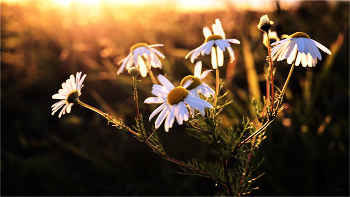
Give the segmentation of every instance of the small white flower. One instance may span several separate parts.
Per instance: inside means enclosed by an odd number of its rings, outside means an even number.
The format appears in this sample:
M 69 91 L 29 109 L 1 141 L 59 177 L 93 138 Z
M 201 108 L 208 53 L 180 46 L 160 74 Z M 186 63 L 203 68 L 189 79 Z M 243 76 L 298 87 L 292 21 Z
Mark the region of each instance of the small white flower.
M 195 97 L 200 98 L 199 93 L 201 93 L 206 97 L 210 97 L 210 95 L 215 95 L 215 91 L 209 87 L 206 83 L 202 81 L 208 74 L 208 73 L 212 71 L 213 70 L 207 70 L 202 73 L 202 62 L 200 61 L 196 63 L 194 72 L 194 76 L 190 75 L 189 75 L 182 79 L 180 86 L 184 86 L 188 81 L 192 81 L 192 82 L 186 89 L 194 95 Z M 195 114 L 195 109 L 194 107 L 190 107 L 192 118 Z
M 236 44 L 241 44 L 239 43 L 241 42 L 236 39 L 225 39 L 225 34 L 222 27 L 221 23 L 219 19 L 214 20 L 217 23 L 212 25 L 213 30 L 214 34 L 213 35 L 209 29 L 210 28 L 205 27 L 203 28 L 203 32 L 205 37 L 205 41 L 202 45 L 188 53 L 187 57 L 186 55 L 186 60 L 191 54 L 191 62 L 193 63 L 196 58 L 201 54 L 203 56 L 204 54 L 209 55 L 207 54 L 211 53 L 211 58 L 213 69 L 216 69 L 218 65 L 219 66 L 223 66 L 224 58 L 223 51 L 224 53 L 226 47 L 230 55 L 230 62 L 233 62 L 234 58 L 234 52 L 232 48 L 229 43 L 230 42 Z
M 52 116 L 57 111 L 63 106 L 63 107 L 58 117 L 60 118 L 61 116 L 65 114 L 65 112 L 70 113 L 71 109 L 71 108 L 76 100 L 78 99 L 81 94 L 81 89 L 84 85 L 82 84 L 86 76 L 86 74 L 85 73 L 81 79 L 81 76 L 82 72 L 77 72 L 76 77 L 76 79 L 72 74 L 69 79 L 62 83 L 62 89 L 59 89 L 58 94 L 54 94 L 51 99 L 58 99 L 62 100 L 57 102 L 51 106 L 52 110 Z
M 286 39 L 272 43 L 272 46 L 274 46 L 271 51 L 271 55 L 273 60 L 281 61 L 287 58 L 287 63 L 290 64 L 295 60 L 295 65 L 298 66 L 301 62 L 303 67 L 307 66 L 312 67 L 316 65 L 317 59 L 322 60 L 322 57 L 319 51 L 319 48 L 326 53 L 331 55 L 331 51 L 321 44 L 316 41 L 312 39 L 306 34 L 302 32 L 296 32 Z
M 163 58 L 164 58 L 164 55 L 157 50 L 152 47 L 163 46 L 165 46 L 162 44 L 148 45 L 145 43 L 139 43 L 134 45 L 130 48 L 130 52 L 127 57 L 118 62 L 118 65 L 122 63 L 123 62 L 122 66 L 120 68 L 116 74 L 120 74 L 124 70 L 125 66 L 127 71 L 130 67 L 134 66 L 139 69 L 142 77 L 146 77 L 152 65 L 155 68 L 160 68 L 161 70 L 162 65 L 160 61 L 157 56 L 157 55 Z M 144 59 L 142 57 L 143 55 Z
M 162 75 L 159 75 L 158 78 L 162 85 L 154 84 L 152 88 L 152 94 L 156 96 L 147 98 L 144 102 L 148 104 L 153 103 L 163 103 L 158 108 L 153 111 L 149 118 L 150 121 L 157 113 L 161 112 L 157 118 L 155 122 L 155 127 L 158 128 L 162 123 L 165 120 L 164 128 L 167 133 L 172 126 L 176 118 L 179 125 L 183 125 L 183 121 L 187 121 L 189 117 L 188 110 L 186 104 L 199 110 L 202 115 L 205 116 L 205 108 L 212 108 L 212 105 L 206 101 L 196 97 L 186 89 L 193 81 L 189 81 L 182 87 L 174 87 L 172 83 Z

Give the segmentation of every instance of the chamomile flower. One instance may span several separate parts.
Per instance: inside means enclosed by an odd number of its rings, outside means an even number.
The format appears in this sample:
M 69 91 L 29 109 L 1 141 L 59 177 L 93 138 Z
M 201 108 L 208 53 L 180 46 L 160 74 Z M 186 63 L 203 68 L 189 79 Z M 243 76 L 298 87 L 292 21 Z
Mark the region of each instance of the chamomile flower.
M 201 93 L 206 97 L 210 97 L 210 95 L 215 95 L 215 91 L 209 87 L 206 83 L 202 81 L 208 74 L 208 73 L 212 71 L 213 70 L 207 70 L 202 73 L 202 62 L 200 61 L 198 62 L 197 62 L 195 66 L 194 75 L 189 75 L 182 79 L 180 86 L 184 86 L 188 81 L 192 81 L 192 82 L 186 89 L 194 95 L 195 97 L 200 98 L 199 93 Z M 195 113 L 195 109 L 194 107 L 190 107 L 190 110 L 193 117 Z
M 146 77 L 148 72 L 151 68 L 151 66 L 155 68 L 160 68 L 161 70 L 162 65 L 160 61 L 157 56 L 157 55 L 163 58 L 165 56 L 153 47 L 161 46 L 165 46 L 162 44 L 148 45 L 145 43 L 139 43 L 134 45 L 130 48 L 130 52 L 127 57 L 118 62 L 118 65 L 122 63 L 123 62 L 122 66 L 120 68 L 116 74 L 120 74 L 126 67 L 126 70 L 133 66 L 140 69 L 140 72 L 142 77 Z
M 306 34 L 302 32 L 296 32 L 286 39 L 272 43 L 271 45 L 275 47 L 271 51 L 271 56 L 274 61 L 281 61 L 287 58 L 287 63 L 290 64 L 295 60 L 295 65 L 297 66 L 301 63 L 303 67 L 307 66 L 312 67 L 316 65 L 317 59 L 321 60 L 322 58 L 321 54 L 319 50 L 320 49 L 326 53 L 331 55 L 331 51 L 321 44 L 316 41 L 312 39 Z
M 156 96 L 147 98 L 144 102 L 148 104 L 155 103 L 163 103 L 158 108 L 153 111 L 149 118 L 150 121 L 154 116 L 160 112 L 155 122 L 155 127 L 158 128 L 162 123 L 165 120 L 164 128 L 168 132 L 171 127 L 176 119 L 179 125 L 183 125 L 183 121 L 187 121 L 189 117 L 188 108 L 187 110 L 186 104 L 199 110 L 199 111 L 204 117 L 205 113 L 205 108 L 212 108 L 212 105 L 206 101 L 196 97 L 186 89 L 193 81 L 188 81 L 183 87 L 179 86 L 175 88 L 172 83 L 162 75 L 159 75 L 158 78 L 162 85 L 154 84 L 152 88 L 152 94 Z
M 69 79 L 62 83 L 62 89 L 59 89 L 58 94 L 54 94 L 51 99 L 59 99 L 61 100 L 57 102 L 51 106 L 52 110 L 52 115 L 62 107 L 63 107 L 61 111 L 58 116 L 59 118 L 66 113 L 70 113 L 71 109 L 71 108 L 76 100 L 78 99 L 81 94 L 81 89 L 84 85 L 82 84 L 86 76 L 86 74 L 84 74 L 82 78 L 81 76 L 82 72 L 77 72 L 77 73 L 75 78 L 72 74 Z
M 232 48 L 229 43 L 240 44 L 240 43 L 241 42 L 236 39 L 226 39 L 221 23 L 219 19 L 215 19 L 215 24 L 212 25 L 213 31 L 213 35 L 209 29 L 210 28 L 205 27 L 203 28 L 203 32 L 205 37 L 205 41 L 202 45 L 188 53 L 187 57 L 186 55 L 186 60 L 191 54 L 191 62 L 193 63 L 196 58 L 201 54 L 202 56 L 205 54 L 207 55 L 211 53 L 211 58 L 213 69 L 216 69 L 218 65 L 219 66 L 223 66 L 224 58 L 223 52 L 224 52 L 227 47 L 227 49 L 230 55 L 230 62 L 233 62 L 234 58 L 234 52 Z

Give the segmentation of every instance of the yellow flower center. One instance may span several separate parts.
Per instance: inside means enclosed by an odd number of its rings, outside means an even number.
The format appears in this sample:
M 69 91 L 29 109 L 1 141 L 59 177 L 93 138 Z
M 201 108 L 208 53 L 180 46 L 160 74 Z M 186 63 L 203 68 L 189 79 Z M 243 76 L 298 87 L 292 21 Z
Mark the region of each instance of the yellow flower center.
M 130 48 L 130 52 L 131 52 L 137 48 L 141 47 L 145 47 L 148 46 L 147 43 L 138 43 L 134 45 Z
M 66 101 L 68 103 L 74 103 L 79 97 L 79 93 L 76 89 L 75 91 L 73 91 L 67 96 Z
M 170 91 L 167 97 L 167 102 L 169 105 L 173 105 L 177 104 L 182 101 L 186 98 L 188 94 L 188 90 L 180 86 L 175 88 Z
M 301 37 L 306 38 L 310 38 L 309 35 L 305 34 L 307 33 L 301 32 L 297 32 L 293 34 L 289 37 L 297 38 Z
M 205 39 L 205 43 L 206 42 L 213 40 L 223 39 L 224 38 L 220 35 L 214 34 L 212 35 L 211 35 Z
M 188 80 L 192 80 L 192 83 L 185 89 L 190 90 L 191 90 L 195 88 L 200 85 L 201 85 L 201 80 L 197 77 L 191 76 L 193 75 L 189 75 L 184 78 L 182 80 L 180 84 L 180 86 L 183 86 Z

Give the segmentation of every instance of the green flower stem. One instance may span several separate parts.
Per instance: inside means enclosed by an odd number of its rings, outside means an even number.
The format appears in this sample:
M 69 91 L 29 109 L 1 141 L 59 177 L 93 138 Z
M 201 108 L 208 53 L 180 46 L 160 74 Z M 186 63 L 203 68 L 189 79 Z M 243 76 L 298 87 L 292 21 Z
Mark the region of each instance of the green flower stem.
M 280 105 L 286 90 L 286 88 L 289 82 L 293 72 L 295 65 L 295 61 L 293 61 L 292 65 L 287 78 L 285 83 L 281 91 L 280 96 L 281 94 L 281 99 L 278 100 L 275 111 L 279 109 Z
M 216 95 L 215 96 L 213 105 L 215 106 L 217 101 L 217 97 L 219 96 L 219 85 L 220 81 L 219 72 L 219 67 L 217 67 L 216 70 Z
M 233 196 L 233 191 L 230 183 L 230 179 L 227 165 L 228 159 L 224 160 L 225 159 L 221 159 L 222 165 L 223 165 L 224 173 L 226 181 L 226 187 L 228 191 L 229 195 L 229 196 Z
M 83 102 L 78 99 L 76 99 L 75 102 L 76 103 L 95 112 L 99 114 L 105 118 L 110 122 L 117 124 L 119 124 L 115 122 L 116 119 L 112 116 L 97 109 Z M 128 127 L 127 127 L 124 125 L 119 125 L 124 129 L 129 132 L 133 134 L 135 136 L 139 136 L 139 134 L 135 132 Z
M 132 78 L 133 78 L 134 96 L 134 99 L 136 108 L 137 118 L 141 134 L 144 139 L 145 141 L 147 137 L 145 132 L 143 131 L 141 122 L 140 117 L 138 102 L 138 95 L 136 83 L 137 81 L 137 76 L 133 76 Z
M 84 107 L 89 109 L 97 113 L 106 118 L 108 115 L 108 114 L 101 111 L 89 105 L 84 103 L 78 99 L 77 98 L 75 102 L 83 106 Z
M 154 84 L 158 84 L 154 76 L 152 71 L 151 70 L 150 68 L 149 71 L 149 75 L 153 83 Z
M 268 56 L 270 71 L 270 75 L 271 91 L 271 109 L 275 108 L 274 107 L 274 83 L 273 68 L 273 64 L 271 56 L 271 50 L 269 32 L 271 31 L 268 31 L 266 32 L 267 36 L 267 44 L 268 52 Z

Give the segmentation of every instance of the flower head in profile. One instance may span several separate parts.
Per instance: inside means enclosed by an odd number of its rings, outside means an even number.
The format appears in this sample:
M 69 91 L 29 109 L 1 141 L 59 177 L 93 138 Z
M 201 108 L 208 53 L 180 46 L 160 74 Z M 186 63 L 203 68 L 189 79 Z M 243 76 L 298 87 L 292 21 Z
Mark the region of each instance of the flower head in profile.
M 223 52 L 224 52 L 227 47 L 227 49 L 230 55 L 230 62 L 233 62 L 234 58 L 234 52 L 232 48 L 229 43 L 240 44 L 240 42 L 236 39 L 226 39 L 221 23 L 219 19 L 215 19 L 215 24 L 212 25 L 213 31 L 213 35 L 209 29 L 210 28 L 205 27 L 204 26 L 203 31 L 205 38 L 205 43 L 190 52 L 189 53 L 186 57 L 186 60 L 191 54 L 191 62 L 193 63 L 196 58 L 201 54 L 202 56 L 206 54 L 207 55 L 211 53 L 211 60 L 213 68 L 214 69 L 216 69 L 218 65 L 219 66 L 223 66 L 224 58 Z
M 158 108 L 153 111 L 149 118 L 150 121 L 154 116 L 160 112 L 155 122 L 155 127 L 158 128 L 162 123 L 165 120 L 164 128 L 168 132 L 171 127 L 176 119 L 179 125 L 183 125 L 183 121 L 187 121 L 189 117 L 188 108 L 187 110 L 186 104 L 199 110 L 202 115 L 205 116 L 205 108 L 212 108 L 212 105 L 206 101 L 196 97 L 186 89 L 193 81 L 188 81 L 183 87 L 179 86 L 175 88 L 172 83 L 162 75 L 159 75 L 158 78 L 162 85 L 154 84 L 152 88 L 152 94 L 156 96 L 147 98 L 144 102 L 148 104 L 155 103 L 159 104 L 162 103 Z
M 61 100 L 57 102 L 51 106 L 52 110 L 52 115 L 62 107 L 63 107 L 58 117 L 60 118 L 61 116 L 65 114 L 65 112 L 70 113 L 71 109 L 71 108 L 76 100 L 78 99 L 81 94 L 81 89 L 84 85 L 82 84 L 86 76 L 86 74 L 84 74 L 82 78 L 81 76 L 82 72 L 77 72 L 76 76 L 75 78 L 72 74 L 69 79 L 62 83 L 62 89 L 59 89 L 58 94 L 54 94 L 51 99 L 59 99 Z
M 200 93 L 201 93 L 206 97 L 210 97 L 210 95 L 215 95 L 215 91 L 209 87 L 206 83 L 202 81 L 208 74 L 208 73 L 212 71 L 213 70 L 207 70 L 202 73 L 202 62 L 200 61 L 198 62 L 197 62 L 195 66 L 194 75 L 189 75 L 182 79 L 180 86 L 184 87 L 183 86 L 190 81 L 192 81 L 192 82 L 186 89 L 194 95 L 195 97 L 200 98 L 199 92 Z M 191 113 L 193 117 L 195 113 L 195 109 L 194 107 L 190 107 Z
M 148 45 L 145 43 L 139 43 L 134 45 L 130 48 L 130 52 L 127 57 L 121 60 L 118 64 L 118 65 L 122 63 L 123 63 L 117 73 L 118 74 L 122 73 L 125 67 L 127 70 L 133 66 L 139 69 L 142 77 L 146 77 L 148 72 L 151 68 L 151 66 L 155 68 L 159 68 L 163 67 L 158 57 L 159 56 L 163 58 L 165 56 L 153 47 L 162 46 L 164 45 L 162 44 Z
M 295 60 L 295 65 L 297 66 L 301 63 L 303 67 L 307 66 L 312 67 L 317 64 L 317 59 L 322 60 L 321 54 L 319 50 L 320 49 L 326 53 L 331 55 L 331 51 L 321 44 L 316 41 L 312 39 L 306 34 L 302 32 L 296 32 L 290 36 L 286 39 L 272 43 L 271 45 L 275 47 L 271 51 L 271 56 L 274 61 L 281 61 L 287 58 L 287 63 L 290 64 Z

